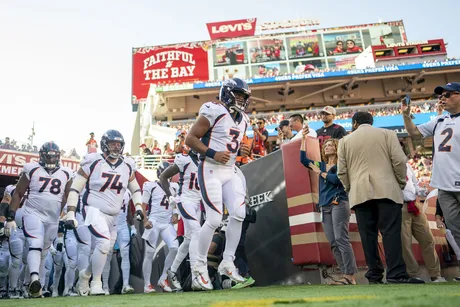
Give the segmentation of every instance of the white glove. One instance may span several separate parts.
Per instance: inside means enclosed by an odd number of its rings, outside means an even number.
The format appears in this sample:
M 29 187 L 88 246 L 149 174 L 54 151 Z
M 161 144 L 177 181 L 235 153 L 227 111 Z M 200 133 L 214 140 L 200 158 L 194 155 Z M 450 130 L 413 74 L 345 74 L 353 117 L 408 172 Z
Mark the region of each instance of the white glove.
M 133 237 L 137 235 L 137 230 L 135 226 L 136 225 L 131 225 L 131 236 Z
M 57 245 L 56 249 L 58 252 L 62 252 L 63 248 L 64 238 L 62 237 L 58 237 L 56 240 L 56 247 Z
M 16 231 L 17 227 L 15 221 L 9 221 L 11 222 L 6 222 L 4 228 L 5 228 L 4 233 L 5 236 L 9 237 Z
M 50 253 L 54 256 L 56 256 L 58 252 L 52 244 L 50 247 Z
M 170 206 L 173 208 L 176 208 L 178 203 L 180 202 L 180 197 L 176 196 L 170 196 L 168 201 Z

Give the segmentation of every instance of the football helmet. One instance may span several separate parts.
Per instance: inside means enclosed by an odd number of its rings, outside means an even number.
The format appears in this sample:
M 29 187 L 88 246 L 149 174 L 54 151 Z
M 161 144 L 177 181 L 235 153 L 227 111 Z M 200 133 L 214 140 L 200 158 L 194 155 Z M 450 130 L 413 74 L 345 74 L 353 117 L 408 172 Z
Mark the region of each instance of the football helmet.
M 246 112 L 246 110 L 249 105 L 249 99 L 251 95 L 251 91 L 245 81 L 241 79 L 237 78 L 233 78 L 223 81 L 221 86 L 219 94 L 219 100 L 225 104 L 231 112 Z
M 159 180 L 161 173 L 162 175 L 162 172 L 170 166 L 170 163 L 169 163 L 165 161 L 164 161 L 160 163 L 157 168 L 157 177 Z
M 125 143 L 124 139 L 122 135 L 119 131 L 115 130 L 107 130 L 101 138 L 100 142 L 100 146 L 103 153 L 107 154 L 108 157 L 116 159 L 120 157 L 122 155 Z M 117 142 L 121 145 L 117 147 L 116 143 Z
M 41 147 L 39 151 L 39 164 L 43 167 L 48 170 L 52 170 L 58 167 L 59 167 L 60 161 L 60 149 L 58 145 L 53 142 L 45 142 Z

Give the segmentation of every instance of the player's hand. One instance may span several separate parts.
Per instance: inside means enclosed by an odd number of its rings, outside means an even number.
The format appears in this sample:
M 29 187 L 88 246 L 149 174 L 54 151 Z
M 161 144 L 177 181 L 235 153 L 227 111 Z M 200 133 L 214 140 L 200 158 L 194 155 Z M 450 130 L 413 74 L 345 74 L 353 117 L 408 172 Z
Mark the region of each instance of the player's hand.
M 52 244 L 50 247 L 50 253 L 54 256 L 56 256 L 58 252 L 54 246 Z
M 56 249 L 58 252 L 62 252 L 63 248 L 63 237 L 58 237 L 56 241 L 57 245 L 56 243 Z
M 145 229 L 150 229 L 154 226 L 153 225 L 151 221 L 146 221 L 144 224 Z
M 248 145 L 243 143 L 242 145 L 241 143 L 240 149 L 240 153 L 242 157 L 246 157 L 249 156 L 251 150 L 249 146 Z
M 75 212 L 73 211 L 68 211 L 66 216 L 66 220 L 64 225 L 66 229 L 71 230 L 75 229 L 78 227 L 78 223 L 75 217 Z
M 136 225 L 131 225 L 131 236 L 133 237 L 137 235 L 137 230 L 135 226 Z
M 135 216 L 136 220 L 141 221 L 145 220 L 144 219 L 144 215 L 142 206 L 139 204 L 138 203 L 135 207 L 136 209 Z
M 226 164 L 230 159 L 230 152 L 228 151 L 222 151 L 220 152 L 216 152 L 215 157 L 214 155 L 214 160 L 223 164 Z
M 16 230 L 17 229 L 17 225 L 16 225 L 15 221 L 7 221 L 4 225 L 4 234 L 6 237 L 10 237 Z
M 435 106 L 436 110 L 438 114 L 438 115 L 442 115 L 442 114 L 444 111 L 444 105 L 445 105 L 443 100 L 440 99 Z
M 173 214 L 171 220 L 172 224 L 177 224 L 178 222 L 178 214 Z
M 309 126 L 307 125 L 306 124 L 302 131 L 302 136 L 303 138 L 307 137 L 307 136 L 309 133 Z
M 440 220 L 436 220 L 436 224 L 438 229 L 440 229 L 445 228 L 445 227 L 444 223 Z
M 175 208 L 177 207 L 177 203 L 179 202 L 177 198 L 173 196 L 170 196 L 168 200 L 169 204 L 171 207 Z

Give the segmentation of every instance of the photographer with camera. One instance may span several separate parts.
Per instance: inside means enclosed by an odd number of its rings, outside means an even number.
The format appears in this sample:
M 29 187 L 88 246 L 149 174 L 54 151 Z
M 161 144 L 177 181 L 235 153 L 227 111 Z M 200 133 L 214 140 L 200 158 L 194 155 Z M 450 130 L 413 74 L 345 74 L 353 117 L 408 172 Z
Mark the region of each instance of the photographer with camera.
M 184 129 L 175 141 L 174 148 L 174 152 L 177 154 L 183 153 L 185 145 L 185 142 L 186 132 Z
M 265 119 L 262 118 L 257 120 L 257 122 L 252 124 L 252 126 L 254 133 L 254 141 L 253 154 L 261 156 L 265 156 L 267 152 L 268 136 L 268 132 L 265 128 Z

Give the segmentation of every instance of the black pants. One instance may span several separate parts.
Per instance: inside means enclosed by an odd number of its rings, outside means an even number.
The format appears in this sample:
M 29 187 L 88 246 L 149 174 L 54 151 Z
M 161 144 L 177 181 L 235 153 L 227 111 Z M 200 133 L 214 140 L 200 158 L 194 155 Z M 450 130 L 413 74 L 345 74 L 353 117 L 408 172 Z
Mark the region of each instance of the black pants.
M 408 278 L 404 261 L 402 255 L 401 240 L 402 204 L 397 204 L 388 199 L 377 199 L 368 201 L 353 208 L 356 214 L 357 222 L 368 270 L 365 276 L 370 282 L 379 281 L 383 279 L 384 268 L 379 255 L 378 238 L 378 232 L 380 231 L 382 235 L 387 267 L 387 279 L 391 279 Z

